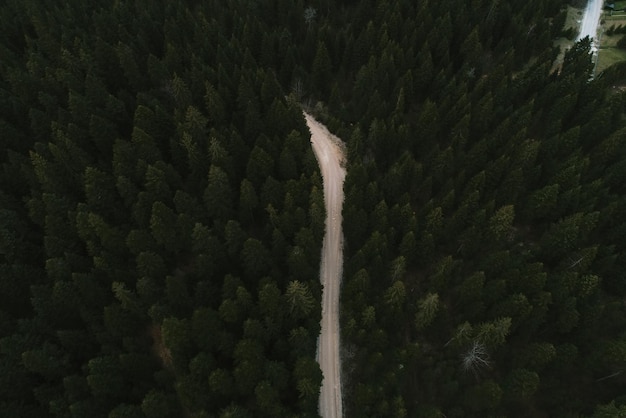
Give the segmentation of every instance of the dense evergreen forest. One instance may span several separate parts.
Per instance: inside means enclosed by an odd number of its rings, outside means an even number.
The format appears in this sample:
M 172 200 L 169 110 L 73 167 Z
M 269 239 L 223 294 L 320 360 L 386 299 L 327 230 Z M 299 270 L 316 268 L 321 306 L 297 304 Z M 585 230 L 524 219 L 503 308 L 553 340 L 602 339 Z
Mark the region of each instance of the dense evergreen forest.
M 0 362 L 0 417 L 315 417 L 322 375 L 314 358 L 321 314 L 319 264 L 325 217 L 322 182 L 300 106 L 307 106 L 348 144 L 348 164 L 344 210 L 345 258 L 341 305 L 344 407 L 348 417 L 614 417 L 626 415 L 626 98 L 619 87 L 626 83 L 626 67 L 615 66 L 593 78 L 589 39 L 580 40 L 558 63 L 553 40 L 563 35 L 566 3 L 559 0 L 498 1 L 368 0 L 207 0 L 63 1 L 5 0 L 0 7 Z

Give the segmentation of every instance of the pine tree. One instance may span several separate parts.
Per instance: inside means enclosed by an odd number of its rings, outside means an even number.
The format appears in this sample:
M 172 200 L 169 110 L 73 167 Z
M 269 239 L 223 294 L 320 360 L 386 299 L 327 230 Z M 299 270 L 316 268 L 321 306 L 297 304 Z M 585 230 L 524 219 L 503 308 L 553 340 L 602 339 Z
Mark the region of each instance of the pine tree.
M 227 175 L 220 167 L 211 164 L 208 177 L 208 185 L 204 192 L 203 199 L 209 215 L 214 221 L 221 220 L 228 220 L 232 214 L 232 192 Z
M 395 281 L 391 287 L 389 287 L 385 293 L 385 302 L 393 311 L 397 311 L 401 310 L 405 302 L 406 294 L 404 283 L 400 281 Z
M 315 301 L 310 290 L 306 284 L 296 280 L 289 282 L 285 293 L 285 297 L 291 313 L 297 318 L 306 318 L 312 311 L 315 305 Z
M 326 46 L 324 42 L 318 42 L 316 51 L 311 68 L 311 76 L 314 89 L 321 93 L 323 97 L 328 97 L 330 90 L 330 83 L 332 71 L 332 64 L 330 56 Z
M 439 295 L 436 293 L 429 293 L 423 298 L 418 302 L 418 311 L 415 318 L 415 323 L 418 330 L 425 328 L 430 325 L 433 321 L 436 315 L 439 308 Z

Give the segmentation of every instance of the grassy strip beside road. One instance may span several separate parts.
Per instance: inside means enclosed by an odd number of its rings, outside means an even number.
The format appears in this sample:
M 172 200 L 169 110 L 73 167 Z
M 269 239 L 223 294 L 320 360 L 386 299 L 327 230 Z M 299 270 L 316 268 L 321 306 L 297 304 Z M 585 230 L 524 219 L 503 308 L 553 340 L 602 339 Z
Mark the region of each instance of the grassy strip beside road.
M 567 5 L 567 13 L 565 23 L 563 28 L 566 32 L 569 28 L 573 28 L 576 33 L 578 33 L 580 25 L 583 15 L 583 10 Z
M 600 47 L 598 53 L 598 58 L 596 70 L 597 75 L 612 65 L 619 62 L 626 61 L 626 50 L 617 47 L 618 41 L 626 34 L 618 33 L 608 36 L 607 31 L 613 26 L 616 28 L 620 26 L 626 27 L 626 13 L 622 11 L 612 13 L 612 15 L 605 13 L 603 17 L 604 22 L 602 26 L 603 32 L 600 42 Z M 622 10 L 626 5 L 626 1 L 616 2 L 616 10 Z
M 601 47 L 598 53 L 598 60 L 596 69 L 596 73 L 599 74 L 607 68 L 612 65 L 619 62 L 626 61 L 626 50 L 615 47 L 607 47 L 601 46 Z

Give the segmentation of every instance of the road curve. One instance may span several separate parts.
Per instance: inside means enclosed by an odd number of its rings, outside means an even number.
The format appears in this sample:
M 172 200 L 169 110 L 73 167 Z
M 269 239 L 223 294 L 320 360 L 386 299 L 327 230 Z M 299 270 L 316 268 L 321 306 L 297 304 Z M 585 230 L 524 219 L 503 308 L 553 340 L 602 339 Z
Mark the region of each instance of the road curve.
M 326 227 L 321 258 L 320 279 L 323 285 L 321 332 L 318 340 L 317 359 L 323 374 L 323 378 L 319 401 L 319 413 L 324 418 L 338 418 L 343 416 L 341 386 L 340 366 L 339 303 L 340 282 L 342 277 L 343 249 L 342 219 L 343 185 L 346 173 L 344 166 L 345 158 L 342 142 L 328 131 L 326 127 L 304 111 L 307 125 L 311 133 L 312 147 L 319 164 L 323 180 L 326 215 Z

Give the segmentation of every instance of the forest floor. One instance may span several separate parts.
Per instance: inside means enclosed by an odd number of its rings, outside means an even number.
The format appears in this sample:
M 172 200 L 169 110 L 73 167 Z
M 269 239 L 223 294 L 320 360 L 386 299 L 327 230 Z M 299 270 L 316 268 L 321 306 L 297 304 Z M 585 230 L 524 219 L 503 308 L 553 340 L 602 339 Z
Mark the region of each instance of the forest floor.
M 345 155 L 342 141 L 330 133 L 326 127 L 314 119 L 311 115 L 304 113 L 311 135 L 312 147 L 319 164 L 323 180 L 326 211 L 326 226 L 321 259 L 320 276 L 323 286 L 321 332 L 318 342 L 317 359 L 323 374 L 323 378 L 319 403 L 319 414 L 325 418 L 342 417 L 341 366 L 339 351 L 340 336 L 339 331 L 339 294 L 343 263 L 342 206 L 344 197 L 343 192 L 343 184 L 345 177 Z

